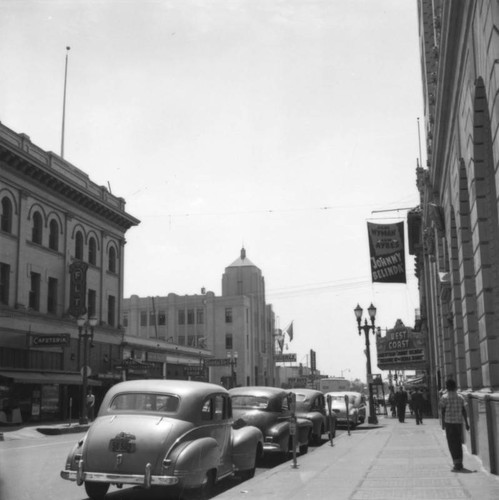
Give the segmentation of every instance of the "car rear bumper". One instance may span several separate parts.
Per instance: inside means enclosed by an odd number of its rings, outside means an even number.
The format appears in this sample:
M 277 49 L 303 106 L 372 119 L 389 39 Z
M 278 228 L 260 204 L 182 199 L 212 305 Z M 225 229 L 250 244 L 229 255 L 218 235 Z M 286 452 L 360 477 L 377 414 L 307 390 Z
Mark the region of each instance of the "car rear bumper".
M 82 472 L 71 470 L 62 470 L 60 474 L 63 479 L 74 481 L 81 485 L 84 481 L 96 482 L 100 482 L 112 484 L 124 484 L 141 485 L 147 487 L 153 485 L 164 486 L 177 485 L 179 482 L 179 478 L 171 476 L 163 476 L 143 474 L 125 474 L 90 472 Z

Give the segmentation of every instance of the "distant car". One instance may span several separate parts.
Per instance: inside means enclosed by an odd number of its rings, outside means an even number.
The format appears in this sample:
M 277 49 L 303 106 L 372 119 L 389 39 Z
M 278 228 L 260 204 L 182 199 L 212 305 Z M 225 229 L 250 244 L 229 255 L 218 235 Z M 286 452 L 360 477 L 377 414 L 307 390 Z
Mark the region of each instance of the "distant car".
M 364 423 L 366 416 L 366 398 L 362 393 L 346 391 L 348 392 L 332 392 L 326 393 L 326 402 L 329 395 L 332 399 L 332 409 L 336 415 L 337 419 L 337 424 L 345 424 L 349 423 L 351 427 L 355 427 L 360 424 Z M 347 416 L 346 409 L 345 395 L 348 397 L 348 414 Z
M 336 413 L 332 412 L 331 419 L 331 431 L 329 425 L 330 420 L 328 414 L 325 397 L 321 391 L 312 389 L 298 388 L 290 389 L 296 396 L 296 416 L 310 420 L 313 426 L 312 435 L 312 442 L 317 445 L 321 443 L 322 437 L 326 432 L 330 432 L 334 439 L 336 432 Z
M 67 457 L 65 468 L 61 472 L 61 477 L 85 486 L 87 495 L 94 500 L 104 499 L 110 485 L 140 485 L 144 487 L 161 486 L 175 494 L 180 491 L 192 491 L 208 497 L 215 482 L 235 473 L 246 479 L 254 476 L 257 458 L 263 453 L 263 437 L 260 430 L 252 426 L 235 429 L 233 425 L 232 409 L 228 391 L 221 386 L 200 382 L 172 380 L 134 380 L 117 384 L 108 391 L 102 403 L 97 417 L 84 437 L 74 447 Z
M 234 417 L 236 424 L 239 422 L 259 428 L 264 436 L 264 443 L 263 448 L 264 454 L 280 454 L 283 458 L 293 451 L 293 431 L 292 415 L 290 405 L 290 391 L 273 387 L 255 386 L 253 387 L 241 387 L 230 389 L 229 393 L 231 397 Z M 297 445 L 301 454 L 307 453 L 312 431 L 312 424 L 310 420 L 296 417 L 296 431 Z

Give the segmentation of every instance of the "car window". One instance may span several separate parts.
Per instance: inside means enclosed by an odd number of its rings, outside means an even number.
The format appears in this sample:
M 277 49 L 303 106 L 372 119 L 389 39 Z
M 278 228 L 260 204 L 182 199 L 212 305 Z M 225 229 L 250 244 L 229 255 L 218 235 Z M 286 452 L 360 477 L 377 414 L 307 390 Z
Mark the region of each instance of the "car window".
M 111 402 L 110 407 L 111 411 L 140 411 L 164 413 L 175 413 L 178 409 L 180 400 L 178 396 L 173 395 L 150 393 L 122 393 L 116 395 Z
M 244 395 L 234 395 L 231 397 L 232 403 L 232 407 L 240 409 L 267 409 L 269 399 L 265 397 L 260 396 Z
M 203 404 L 202 408 L 201 419 L 207 421 L 209 420 L 214 421 L 219 421 L 226 420 L 232 416 L 229 398 L 225 395 L 221 394 L 216 394 L 207 398 Z

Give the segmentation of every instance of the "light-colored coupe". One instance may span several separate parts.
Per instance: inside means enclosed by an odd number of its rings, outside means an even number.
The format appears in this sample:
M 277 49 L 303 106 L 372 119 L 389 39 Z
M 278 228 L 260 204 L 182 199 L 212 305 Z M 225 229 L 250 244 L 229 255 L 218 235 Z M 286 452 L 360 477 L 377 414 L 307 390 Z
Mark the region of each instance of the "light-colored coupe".
M 363 394 L 356 392 L 328 392 L 325 396 L 327 401 L 328 395 L 332 399 L 331 403 L 332 410 L 336 415 L 338 424 L 348 424 L 352 427 L 355 427 L 359 424 L 364 423 L 366 416 L 366 399 Z M 348 401 L 348 414 L 347 412 L 346 397 Z

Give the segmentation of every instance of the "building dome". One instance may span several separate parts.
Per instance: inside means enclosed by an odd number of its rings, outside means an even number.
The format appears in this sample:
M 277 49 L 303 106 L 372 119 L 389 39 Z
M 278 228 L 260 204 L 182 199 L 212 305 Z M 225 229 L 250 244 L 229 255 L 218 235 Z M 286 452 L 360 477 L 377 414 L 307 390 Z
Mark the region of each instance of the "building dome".
M 243 246 L 241 250 L 240 257 L 237 259 L 231 264 L 227 267 L 257 267 L 256 265 L 249 260 L 246 256 L 246 251 Z

